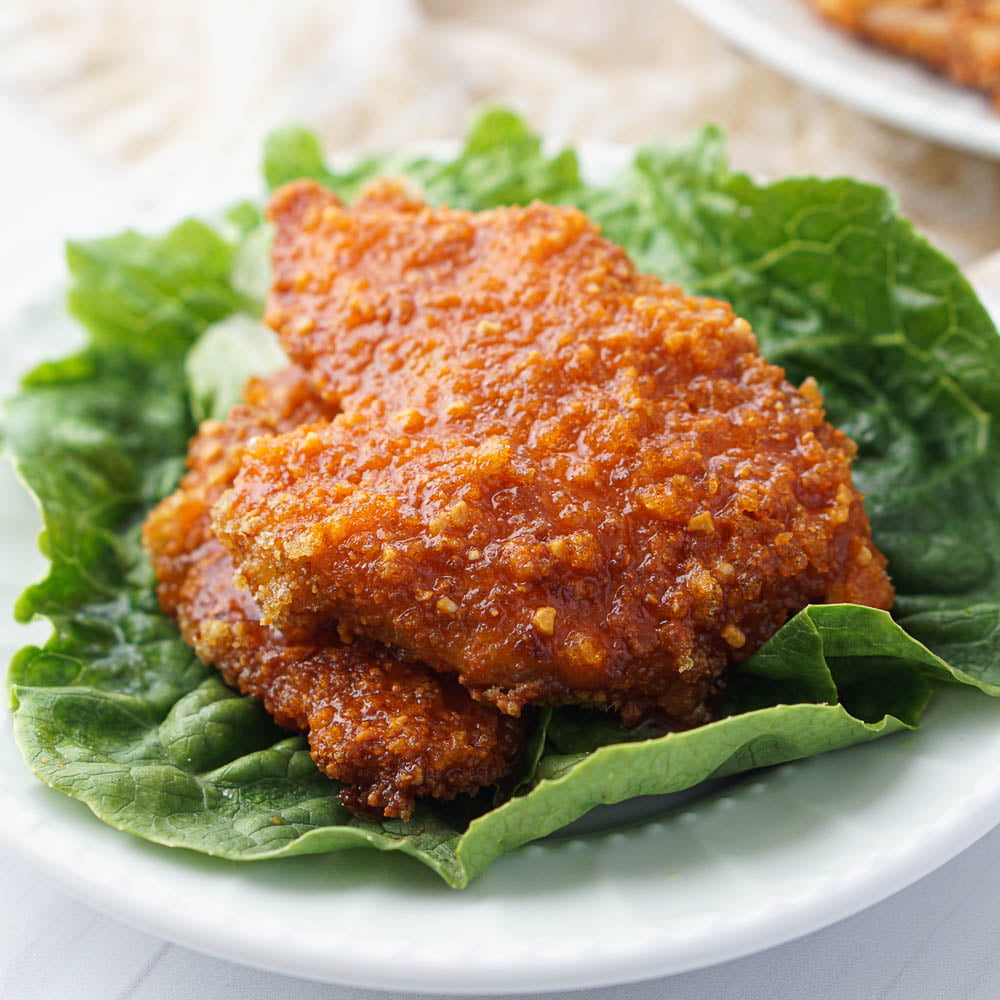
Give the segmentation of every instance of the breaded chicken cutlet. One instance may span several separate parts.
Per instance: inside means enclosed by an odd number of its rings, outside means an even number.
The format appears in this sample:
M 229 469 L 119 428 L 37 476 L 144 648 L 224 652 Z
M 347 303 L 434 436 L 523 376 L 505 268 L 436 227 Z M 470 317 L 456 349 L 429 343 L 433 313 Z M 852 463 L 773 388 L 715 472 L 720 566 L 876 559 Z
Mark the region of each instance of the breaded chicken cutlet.
M 960 83 L 984 91 L 990 95 L 995 106 L 1000 110 L 1000 3 L 995 0 L 809 0 L 813 7 L 834 24 L 882 47 L 920 61 Z
M 296 182 L 274 195 L 274 281 L 267 314 L 290 357 L 306 369 L 324 398 L 344 410 L 327 423 L 250 442 L 233 486 L 214 508 L 214 527 L 268 621 L 284 628 L 336 622 L 342 633 L 387 643 L 440 671 L 453 672 L 472 694 L 514 715 L 531 704 L 580 704 L 619 709 L 626 723 L 652 711 L 685 725 L 698 723 L 726 665 L 752 653 L 792 615 L 810 602 L 853 602 L 888 609 L 894 596 L 849 469 L 855 445 L 825 421 L 815 383 L 795 389 L 760 355 L 750 326 L 723 303 L 690 296 L 636 270 L 626 255 L 574 208 L 540 204 L 475 213 L 429 208 L 386 181 L 374 186 L 349 208 L 312 182 Z
M 345 645 L 332 627 L 281 632 L 260 624 L 260 613 L 249 594 L 234 587 L 232 561 L 211 532 L 210 507 L 233 480 L 248 440 L 332 417 L 336 408 L 320 399 L 299 369 L 292 367 L 267 379 L 250 380 L 246 404 L 235 408 L 226 422 L 205 421 L 189 449 L 188 472 L 178 489 L 151 513 L 143 530 L 158 578 L 160 604 L 177 620 L 183 637 L 205 662 L 217 666 L 228 683 L 259 698 L 281 726 L 307 733 L 313 759 L 326 774 L 348 784 L 340 799 L 355 812 L 407 818 L 418 796 L 448 799 L 495 782 L 509 769 L 521 746 L 526 726 L 472 700 L 454 679 L 405 661 L 378 644 L 361 641 Z

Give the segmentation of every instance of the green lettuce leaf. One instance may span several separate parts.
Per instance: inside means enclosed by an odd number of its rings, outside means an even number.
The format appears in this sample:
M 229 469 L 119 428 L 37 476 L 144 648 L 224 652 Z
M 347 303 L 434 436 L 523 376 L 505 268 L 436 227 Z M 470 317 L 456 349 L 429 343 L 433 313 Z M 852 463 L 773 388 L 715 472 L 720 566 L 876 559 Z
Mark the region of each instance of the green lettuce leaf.
M 479 119 L 459 156 L 448 163 L 398 157 L 365 160 L 340 173 L 326 167 L 314 136 L 291 128 L 271 136 L 264 154 L 268 184 L 310 175 L 348 198 L 369 178 L 385 173 L 409 176 L 434 200 L 474 208 L 535 198 L 579 203 L 646 268 L 689 288 L 729 299 L 754 324 L 766 353 L 797 379 L 814 374 L 826 395 L 831 416 L 859 442 L 858 477 L 900 593 L 895 616 L 846 604 L 806 608 L 731 676 L 721 721 L 682 734 L 623 728 L 608 715 L 575 708 L 544 713 L 527 757 L 506 785 L 451 804 L 421 803 L 411 820 L 375 823 L 350 816 L 310 759 L 304 741 L 277 730 L 255 699 L 235 694 L 190 652 L 158 607 L 137 532 L 144 513 L 176 483 L 195 416 L 223 414 L 245 374 L 279 361 L 257 324 L 269 236 L 254 205 L 231 212 L 226 237 L 192 221 L 157 239 L 130 235 L 70 247 L 70 309 L 90 331 L 90 344 L 75 357 L 37 367 L 4 410 L 4 446 L 42 506 L 50 574 L 23 594 L 16 611 L 22 621 L 44 614 L 55 626 L 49 643 L 19 651 L 9 671 L 16 737 L 29 766 L 43 781 L 84 801 L 105 822 L 156 842 L 242 861 L 365 846 L 411 854 L 460 888 L 504 852 L 559 829 L 599 804 L 687 789 L 701 782 L 877 738 L 916 725 L 935 682 L 964 683 L 1000 695 L 1000 518 L 996 421 L 1000 411 L 1000 339 L 958 270 L 900 219 L 885 192 L 853 181 L 792 180 L 762 187 L 728 169 L 722 137 L 711 128 L 674 147 L 643 150 L 621 176 L 600 187 L 583 182 L 573 152 L 550 155 L 517 117 L 496 109 Z
M 576 153 L 567 149 L 550 158 L 544 153 L 542 142 L 516 114 L 500 107 L 486 111 L 473 123 L 460 155 L 448 163 L 426 157 L 417 158 L 402 156 L 372 157 L 353 163 L 348 170 L 338 173 L 327 168 L 317 138 L 305 129 L 290 127 L 271 133 L 264 146 L 264 174 L 270 189 L 289 181 L 302 178 L 317 180 L 349 201 L 365 183 L 378 176 L 402 176 L 419 185 L 428 201 L 479 210 L 505 204 L 526 203 L 535 200 L 569 202 L 583 189 Z
M 244 387 L 249 376 L 270 374 L 287 365 L 288 361 L 274 332 L 259 321 L 243 313 L 235 313 L 208 328 L 189 351 L 185 360 L 185 372 L 193 416 L 199 421 L 209 418 L 224 420 L 233 406 L 242 400 Z

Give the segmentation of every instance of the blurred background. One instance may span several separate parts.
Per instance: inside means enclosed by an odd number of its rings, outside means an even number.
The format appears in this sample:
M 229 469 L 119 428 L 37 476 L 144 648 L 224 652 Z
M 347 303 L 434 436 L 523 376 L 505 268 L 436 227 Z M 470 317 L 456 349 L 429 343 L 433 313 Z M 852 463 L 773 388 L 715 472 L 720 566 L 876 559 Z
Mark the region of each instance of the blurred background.
M 459 136 L 475 109 L 486 103 L 506 103 L 527 116 L 536 128 L 559 139 L 636 142 L 679 135 L 710 119 L 722 123 L 730 133 L 735 165 L 769 177 L 794 173 L 853 174 L 895 189 L 906 212 L 963 263 L 1000 246 L 1000 165 L 892 130 L 795 84 L 734 51 L 672 0 L 416 0 L 266 0 L 173 0 L 166 4 L 128 0 L 4 0 L 0 5 L 0 92 L 72 144 L 131 207 L 177 212 L 256 190 L 257 161 L 262 135 L 277 123 L 302 122 L 320 131 L 330 149 L 385 149 L 416 140 Z M 40 184 L 34 165 L 20 163 L 25 175 Z

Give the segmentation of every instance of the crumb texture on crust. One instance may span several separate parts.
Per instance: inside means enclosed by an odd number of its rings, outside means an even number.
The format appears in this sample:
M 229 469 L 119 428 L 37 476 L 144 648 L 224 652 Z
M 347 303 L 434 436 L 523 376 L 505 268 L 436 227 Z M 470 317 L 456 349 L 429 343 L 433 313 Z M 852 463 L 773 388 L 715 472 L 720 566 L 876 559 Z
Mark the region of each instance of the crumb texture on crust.
M 990 95 L 996 107 L 1000 110 L 1000 4 L 995 0 L 807 0 L 827 19 L 854 34 L 887 49 L 920 61 L 960 83 L 984 91 Z
M 211 531 L 210 507 L 235 477 L 248 440 L 295 427 L 328 420 L 337 410 L 317 395 L 302 370 L 291 367 L 268 379 L 252 379 L 246 390 L 246 404 L 235 408 L 226 422 L 206 421 L 190 445 L 187 474 L 178 489 L 149 515 L 143 537 L 156 568 L 161 606 L 177 620 L 183 637 L 204 661 L 218 667 L 229 684 L 258 697 L 280 725 L 307 733 L 312 757 L 326 774 L 348 784 L 340 798 L 354 811 L 390 817 L 408 818 L 418 797 L 452 798 L 496 782 L 509 768 L 522 744 L 525 726 L 472 699 L 456 680 L 403 660 L 379 644 L 359 641 L 346 645 L 332 628 L 279 630 L 265 626 L 250 594 L 234 586 L 232 562 Z
M 848 601 L 888 608 L 893 594 L 849 470 L 855 446 L 824 420 L 820 391 L 811 380 L 796 390 L 758 352 L 753 330 L 724 303 L 692 296 L 643 274 L 576 209 L 541 204 L 476 213 L 427 208 L 388 182 L 377 183 L 349 209 L 313 182 L 297 182 L 277 191 L 270 210 L 277 229 L 268 317 L 291 357 L 308 371 L 321 395 L 344 411 L 325 423 L 250 442 L 234 485 L 215 507 L 215 527 L 268 621 L 285 629 L 336 620 L 342 632 L 392 644 L 436 669 L 456 672 L 467 689 L 514 715 L 526 704 L 579 703 L 618 708 L 627 721 L 654 708 L 681 722 L 697 722 L 724 666 L 752 653 L 794 613 L 810 602 Z

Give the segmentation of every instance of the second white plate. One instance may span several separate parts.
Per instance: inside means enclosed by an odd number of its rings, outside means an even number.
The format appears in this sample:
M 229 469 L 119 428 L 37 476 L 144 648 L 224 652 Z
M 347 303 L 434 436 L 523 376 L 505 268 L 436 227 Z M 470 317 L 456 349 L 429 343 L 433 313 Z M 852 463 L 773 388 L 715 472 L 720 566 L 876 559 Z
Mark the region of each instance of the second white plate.
M 993 158 L 1000 158 L 1000 112 L 994 110 L 986 96 L 959 86 L 910 61 L 882 51 L 850 37 L 820 19 L 805 0 L 679 0 L 695 15 L 734 45 L 803 84 L 896 127 L 942 143 Z

